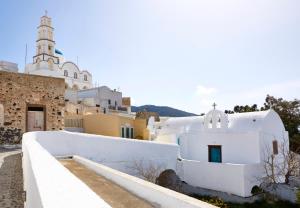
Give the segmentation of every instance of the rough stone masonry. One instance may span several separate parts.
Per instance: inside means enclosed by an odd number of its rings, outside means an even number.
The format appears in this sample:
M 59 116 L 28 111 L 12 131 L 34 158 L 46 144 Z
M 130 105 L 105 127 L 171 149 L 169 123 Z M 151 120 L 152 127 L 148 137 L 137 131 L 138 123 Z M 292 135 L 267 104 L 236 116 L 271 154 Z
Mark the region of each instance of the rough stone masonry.
M 27 131 L 27 110 L 28 106 L 42 106 L 44 110 L 45 130 L 61 130 L 64 126 L 64 122 L 63 118 L 65 102 L 64 98 L 65 88 L 65 83 L 64 79 L 34 75 L 25 74 L 0 71 L 0 144 L 17 144 L 21 142 L 22 134 Z

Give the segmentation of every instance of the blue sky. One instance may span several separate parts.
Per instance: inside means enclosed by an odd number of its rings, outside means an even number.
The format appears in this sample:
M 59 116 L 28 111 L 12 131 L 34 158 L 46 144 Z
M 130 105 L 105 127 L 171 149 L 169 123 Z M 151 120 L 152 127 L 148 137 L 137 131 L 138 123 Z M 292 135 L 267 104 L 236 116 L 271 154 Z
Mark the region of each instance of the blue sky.
M 19 63 L 20 72 L 24 70 L 25 45 L 28 45 L 28 62 L 32 61 L 35 51 L 36 29 L 39 23 L 39 19 L 48 9 L 48 15 L 52 18 L 55 34 L 56 47 L 62 51 L 67 59 L 76 62 L 76 57 L 79 56 L 79 67 L 89 70 L 93 75 L 93 81 L 114 88 L 120 88 L 125 96 L 131 96 L 134 105 L 152 104 L 170 106 L 196 113 L 202 113 L 210 109 L 213 102 L 217 103 L 219 109 L 232 109 L 235 104 L 262 104 L 267 93 L 289 99 L 300 98 L 300 1 L 278 0 L 221 1 L 207 0 L 97 0 L 73 1 L 69 0 L 33 1 L 2 0 L 0 16 L 0 59 Z

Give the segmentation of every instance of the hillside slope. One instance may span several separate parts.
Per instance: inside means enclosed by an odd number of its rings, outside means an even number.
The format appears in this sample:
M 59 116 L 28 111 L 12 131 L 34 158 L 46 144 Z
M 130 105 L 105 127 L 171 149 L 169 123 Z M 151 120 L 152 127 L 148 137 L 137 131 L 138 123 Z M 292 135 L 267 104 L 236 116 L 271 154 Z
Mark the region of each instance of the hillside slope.
M 167 117 L 181 117 L 192 116 L 196 116 L 196 114 L 191 113 L 187 112 L 177 109 L 166 106 L 145 105 L 144 105 L 142 106 L 132 106 L 132 112 L 146 111 L 151 112 L 155 112 L 159 114 L 160 116 Z

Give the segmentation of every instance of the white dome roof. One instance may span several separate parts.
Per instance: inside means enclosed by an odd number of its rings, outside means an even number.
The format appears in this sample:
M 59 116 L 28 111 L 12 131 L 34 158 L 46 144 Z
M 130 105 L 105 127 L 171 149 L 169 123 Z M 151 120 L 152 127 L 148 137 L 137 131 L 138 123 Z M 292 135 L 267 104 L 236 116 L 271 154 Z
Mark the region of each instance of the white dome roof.
M 244 132 L 248 132 L 259 131 L 268 128 L 275 128 L 284 129 L 283 124 L 278 114 L 273 110 L 269 110 L 265 111 L 261 111 L 243 113 L 227 114 L 228 120 L 228 127 L 225 131 Z M 161 133 L 180 133 L 197 131 L 198 132 L 204 130 L 204 126 L 205 116 L 194 116 L 190 117 L 170 118 L 161 124 Z

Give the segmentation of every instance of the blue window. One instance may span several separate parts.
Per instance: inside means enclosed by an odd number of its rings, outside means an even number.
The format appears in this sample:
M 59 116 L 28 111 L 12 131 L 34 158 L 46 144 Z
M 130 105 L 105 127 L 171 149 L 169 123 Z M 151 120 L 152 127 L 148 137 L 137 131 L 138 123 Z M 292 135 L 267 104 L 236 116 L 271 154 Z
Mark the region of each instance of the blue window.
M 221 146 L 219 145 L 209 145 L 208 148 L 209 160 L 207 161 L 212 162 L 221 163 L 222 161 L 222 153 Z
M 178 137 L 177 140 L 177 144 L 180 145 L 180 137 Z

